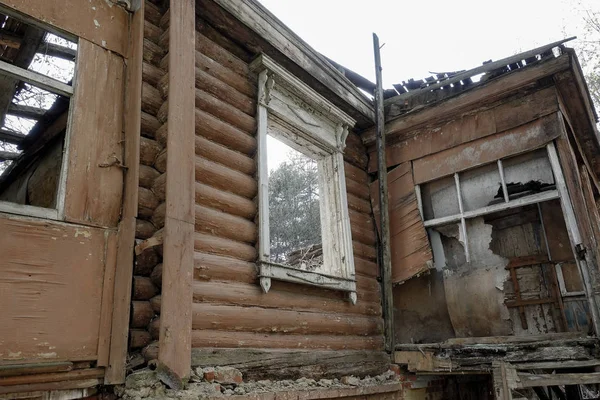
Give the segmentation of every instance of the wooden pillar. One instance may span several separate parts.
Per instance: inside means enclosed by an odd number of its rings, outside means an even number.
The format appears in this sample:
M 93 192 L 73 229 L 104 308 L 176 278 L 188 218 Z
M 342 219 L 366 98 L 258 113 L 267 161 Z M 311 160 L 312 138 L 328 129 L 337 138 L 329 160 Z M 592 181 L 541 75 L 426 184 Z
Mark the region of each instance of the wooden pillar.
M 394 329 L 393 294 L 391 256 L 389 220 L 388 193 L 387 174 L 386 151 L 384 107 L 383 100 L 383 91 L 382 72 L 379 41 L 377 35 L 373 32 L 373 38 L 377 87 L 375 92 L 376 118 L 376 123 L 377 133 L 376 138 L 378 169 L 380 218 L 381 235 L 380 240 L 381 267 L 384 322 L 385 346 L 386 351 L 390 353 L 394 351 Z
M 124 177 L 124 184 L 122 217 L 118 227 L 117 244 L 117 266 L 114 282 L 112 322 L 110 340 L 108 362 L 105 377 L 105 384 L 119 384 L 125 381 L 131 297 L 131 286 L 133 271 L 133 258 L 138 202 L 138 191 L 140 148 L 142 75 L 144 15 L 144 4 L 143 1 L 132 17 L 130 32 L 131 40 L 127 57 L 124 135 L 124 156 L 123 163 L 127 168 Z M 98 366 L 105 364 L 99 360 Z
M 195 0 L 179 0 L 170 2 L 170 14 L 168 68 L 169 85 L 168 96 L 167 174 L 166 181 L 166 208 L 163 249 L 162 293 L 159 348 L 159 365 L 181 380 L 189 376 L 191 365 L 192 293 L 194 242 L 194 198 L 195 177 L 194 173 L 195 139 Z

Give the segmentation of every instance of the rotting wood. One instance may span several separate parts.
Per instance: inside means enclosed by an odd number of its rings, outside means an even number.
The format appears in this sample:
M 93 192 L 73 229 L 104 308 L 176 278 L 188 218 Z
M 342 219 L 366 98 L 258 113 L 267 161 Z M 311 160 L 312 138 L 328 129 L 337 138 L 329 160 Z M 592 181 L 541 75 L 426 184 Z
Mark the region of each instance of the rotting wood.
M 194 348 L 201 347 L 227 347 L 231 348 L 235 347 L 246 348 L 250 347 L 267 348 L 286 348 L 309 349 L 354 350 L 383 350 L 383 336 L 347 336 L 340 340 L 340 336 L 336 335 L 299 335 L 269 334 L 245 332 L 229 332 L 206 330 L 194 330 L 192 333 L 192 345 Z
M 99 378 L 104 376 L 104 368 L 92 368 L 90 369 L 74 370 L 66 372 L 62 372 L 43 374 L 37 374 L 25 376 L 17 376 L 0 378 L 0 387 L 8 387 L 17 385 L 30 384 L 44 383 L 65 381 L 76 380 L 80 380 L 88 378 Z M 1 390 L 0 393 L 4 393 Z
M 113 52 L 126 56 L 128 47 L 127 39 L 129 38 L 128 32 L 129 16 L 127 11 L 120 7 L 115 7 L 103 0 L 90 0 L 83 7 L 78 0 L 66 0 L 61 3 L 61 7 L 56 7 L 56 3 L 49 1 L 32 3 L 28 0 L 2 0 L 5 5 L 18 11 L 73 35 L 84 39 Z
M 87 134 L 71 134 L 68 146 L 68 166 L 66 180 L 66 191 L 64 201 L 64 218 L 69 221 L 111 227 L 116 227 L 120 217 L 124 170 L 119 167 L 123 162 L 123 145 L 122 141 L 123 127 L 125 90 L 123 58 L 81 38 L 78 45 L 79 59 L 77 67 L 77 90 L 72 101 L 72 108 L 80 111 L 71 114 L 71 131 L 75 133 L 83 132 Z M 98 86 L 97 82 L 107 82 Z
M 192 283 L 193 270 L 194 194 L 194 89 L 192 84 L 194 76 L 194 55 L 193 50 L 195 39 L 195 1 L 187 0 L 170 4 L 169 51 L 168 92 L 169 104 L 167 148 L 168 154 L 167 169 L 176 173 L 167 174 L 166 191 L 167 206 L 164 233 L 163 268 L 160 334 L 159 361 L 182 381 L 190 374 Z
M 518 373 L 518 379 L 517 388 L 553 386 L 568 385 L 579 385 L 600 383 L 600 372 L 586 373 L 580 372 L 578 373 L 567 373 L 545 374 L 540 374 Z
M 376 316 L 372 317 L 367 316 L 317 313 L 292 310 L 265 309 L 258 307 L 246 307 L 242 313 L 238 306 L 216 305 L 196 302 L 193 306 L 193 330 L 199 330 L 210 329 L 219 331 L 236 332 L 252 332 L 313 335 L 318 334 L 352 335 L 361 336 L 382 334 L 382 320 Z
M 44 392 L 75 389 L 90 389 L 102 384 L 102 380 L 97 378 L 89 379 L 83 379 L 68 381 L 62 381 L 34 384 L 28 384 L 8 386 L 0 386 L 0 395 L 9 394 L 12 396 L 14 393 L 33 392 Z
M 67 372 L 73 370 L 73 363 L 68 361 L 58 361 L 54 362 L 30 363 L 0 365 L 0 377 L 17 376 L 33 374 L 39 374 L 59 372 Z
M 368 375 L 375 376 L 387 370 L 389 363 L 389 356 L 383 352 L 361 351 L 315 351 L 259 349 L 248 349 L 208 348 L 204 349 L 194 348 L 192 352 L 192 365 L 196 367 L 203 367 L 216 365 L 235 368 L 240 370 L 246 379 L 295 379 L 301 377 L 318 379 L 346 375 L 364 376 Z

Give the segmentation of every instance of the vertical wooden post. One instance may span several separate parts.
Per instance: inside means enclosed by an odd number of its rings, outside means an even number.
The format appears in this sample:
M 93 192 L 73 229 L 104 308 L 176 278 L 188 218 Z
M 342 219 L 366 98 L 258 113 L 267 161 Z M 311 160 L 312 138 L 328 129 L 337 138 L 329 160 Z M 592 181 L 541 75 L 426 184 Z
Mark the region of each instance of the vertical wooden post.
M 382 263 L 383 301 L 385 344 L 386 351 L 390 352 L 394 352 L 394 323 L 391 258 L 389 220 L 388 195 L 386 155 L 385 132 L 385 124 L 383 98 L 382 70 L 381 63 L 379 40 L 377 35 L 373 32 L 373 39 L 377 87 L 375 93 L 376 119 L 376 126 L 377 130 L 376 141 L 378 164 L 379 195 L 381 238 L 380 237 L 381 259 Z
M 180 0 L 170 2 L 170 12 L 168 74 L 169 79 L 168 102 L 167 172 L 166 183 L 166 211 L 164 233 L 161 318 L 160 325 L 159 354 L 160 365 L 181 380 L 189 376 L 191 365 L 192 289 L 194 243 L 195 127 L 194 109 L 195 103 L 195 0 Z
M 129 326 L 131 295 L 131 286 L 133 274 L 133 259 L 136 219 L 138 208 L 138 192 L 140 148 L 143 45 L 144 17 L 144 2 L 133 15 L 130 28 L 130 43 L 127 57 L 126 70 L 125 116 L 124 125 L 124 145 L 125 149 L 123 162 L 127 169 L 124 176 L 124 184 L 122 217 L 118 227 L 117 244 L 117 264 L 114 282 L 113 307 L 108 364 L 105 375 L 105 384 L 119 384 L 125 381 Z

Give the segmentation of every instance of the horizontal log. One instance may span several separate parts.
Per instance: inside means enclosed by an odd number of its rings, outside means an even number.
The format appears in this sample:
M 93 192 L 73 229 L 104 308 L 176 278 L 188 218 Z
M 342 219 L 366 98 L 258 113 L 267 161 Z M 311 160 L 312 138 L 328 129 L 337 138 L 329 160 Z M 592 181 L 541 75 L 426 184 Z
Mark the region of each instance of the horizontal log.
M 148 300 L 155 296 L 159 292 L 149 277 L 137 276 L 133 276 L 133 285 L 132 296 L 133 300 Z
M 371 261 L 375 261 L 377 258 L 377 253 L 375 247 L 373 246 L 363 244 L 354 240 L 352 244 L 355 257 L 359 257 Z
M 350 163 L 344 161 L 344 170 L 346 178 L 365 185 L 368 187 L 370 180 L 368 174 L 365 170 L 361 169 Z
M 347 147 L 344 151 L 343 157 L 345 161 L 361 169 L 366 169 L 369 161 L 369 156 L 367 153 L 352 147 Z
M 139 165 L 139 186 L 147 189 L 151 189 L 152 185 L 153 185 L 154 181 L 160 174 L 155 168 L 145 165 Z
M 255 81 L 246 76 L 241 75 L 224 66 L 202 53 L 197 51 L 196 54 L 195 63 L 197 68 L 203 71 L 240 92 L 251 98 L 255 98 L 257 94 L 257 86 Z
M 200 183 L 196 181 L 195 194 L 195 199 L 196 203 L 210 207 L 230 214 L 235 215 L 249 219 L 253 219 L 257 211 L 257 207 L 255 202 L 247 198 Z
M 144 16 L 145 20 L 150 22 L 157 26 L 160 26 L 160 22 L 162 17 L 162 14 L 158 6 L 148 0 L 145 0 Z
M 352 225 L 359 225 L 361 228 L 371 230 L 375 233 L 375 223 L 371 214 L 371 213 L 366 214 L 349 208 L 349 218 Z
M 208 160 L 216 162 L 243 173 L 249 175 L 255 174 L 256 170 L 256 163 L 254 159 L 236 151 L 230 149 L 224 146 L 207 139 L 201 136 L 196 136 L 195 141 L 195 149 L 196 155 L 203 157 Z
M 160 289 L 162 286 L 162 263 L 158 263 L 154 268 L 150 276 L 150 278 L 153 283 L 156 287 Z
M 351 221 L 351 227 L 352 239 L 362 244 L 373 247 L 377 244 L 377 239 L 376 234 L 374 230 L 359 224 L 353 224 Z
M 156 117 L 158 119 L 159 123 L 163 124 L 167 122 L 168 120 L 168 108 L 169 110 L 168 103 L 168 99 L 164 101 L 157 114 Z
M 379 277 L 379 267 L 377 263 L 372 261 L 362 259 L 358 257 L 354 257 L 355 270 L 356 274 L 358 274 L 370 277 Z
M 167 141 L 168 128 L 168 124 L 164 122 L 157 130 L 155 134 L 156 135 L 156 139 L 161 146 L 166 147 Z
M 153 166 L 154 163 L 157 156 L 163 147 L 155 140 L 144 137 L 140 137 L 140 163 L 149 166 Z
M 147 62 L 143 62 L 142 67 L 142 80 L 147 83 L 154 87 L 156 87 L 165 74 L 163 70 Z
M 383 336 L 346 336 L 342 337 L 333 335 L 294 335 L 237 332 L 227 332 L 207 330 L 192 330 L 192 347 L 199 348 L 209 347 L 268 348 L 324 349 L 331 350 L 382 350 L 383 346 Z
M 30 391 L 36 391 L 35 384 L 47 384 L 53 382 L 59 382 L 64 386 L 72 385 L 74 381 L 89 382 L 94 380 L 88 378 L 99 378 L 104 376 L 105 368 L 87 368 L 85 369 L 76 369 L 66 372 L 44 373 L 29 375 L 4 377 L 0 378 L 0 396 L 8 393 L 12 393 Z M 53 389 L 59 389 L 60 387 L 53 386 Z M 3 397 L 6 398 L 16 398 L 14 397 Z M 20 390 L 10 390 L 16 388 Z
M 143 60 L 155 66 L 160 66 L 162 60 L 165 54 L 165 50 L 150 40 L 145 38 L 143 42 Z
M 155 318 L 148 326 L 148 331 L 150 335 L 153 340 L 159 340 L 160 328 L 160 318 Z
M 255 135 L 256 129 L 256 121 L 254 116 L 250 116 L 224 101 L 200 89 L 196 89 L 195 101 L 196 108 L 211 114 L 216 117 L 253 136 Z
M 151 22 L 145 19 L 144 24 L 144 38 L 146 38 L 157 44 L 158 44 L 159 41 L 164 32 L 161 28 Z
M 221 190 L 229 191 L 235 194 L 251 199 L 255 197 L 258 187 L 257 181 L 252 177 L 227 167 L 221 164 L 216 163 L 197 156 L 195 162 L 195 173 L 196 181 L 202 183 L 207 184 Z
M 357 314 L 376 316 L 381 316 L 381 307 L 378 300 L 375 300 L 377 296 L 370 296 L 377 302 L 367 302 L 363 297 L 369 293 L 359 292 L 357 305 L 352 305 L 347 299 L 347 295 L 343 292 L 276 281 L 272 282 L 273 287 L 267 294 L 263 293 L 259 285 L 253 284 L 226 282 L 208 282 L 194 281 L 194 302 L 202 302 L 229 305 L 234 305 L 243 307 L 250 306 L 322 313 L 334 313 Z
M 257 307 L 248 307 L 242 308 L 235 306 L 217 305 L 202 303 L 194 303 L 192 310 L 192 329 L 198 330 L 207 329 L 225 331 L 300 334 L 308 335 L 315 334 L 329 334 L 362 336 L 377 335 L 382 334 L 382 319 L 378 317 L 366 317 L 358 315 L 313 313 L 291 310 L 268 309 Z
M 145 82 L 142 82 L 142 111 L 146 112 L 152 115 L 157 115 L 158 112 L 164 101 L 161 95 L 160 91 L 153 86 Z
M 142 111 L 141 114 L 141 134 L 148 137 L 153 138 L 155 137 L 157 131 L 161 126 L 160 122 L 158 121 L 156 117 Z
M 253 284 L 257 284 L 257 266 L 253 263 L 224 256 L 199 252 L 195 252 L 194 257 L 194 279 L 201 281 L 223 281 L 240 282 Z
M 245 77 L 251 77 L 252 73 L 249 68 L 248 64 L 223 48 L 200 33 L 196 31 L 196 51 L 206 56 L 215 61 L 224 67 L 236 73 Z
M 195 228 L 196 232 L 202 232 L 233 240 L 252 244 L 256 242 L 257 238 L 257 228 L 255 223 L 244 218 L 232 215 L 207 207 L 195 205 Z
M 255 137 L 229 124 L 202 110 L 196 109 L 195 114 L 195 131 L 197 135 L 201 136 L 246 155 L 252 155 L 255 153 L 257 144 Z
M 132 301 L 131 306 L 131 321 L 130 326 L 133 328 L 146 328 L 151 321 L 154 316 L 154 312 L 149 302 L 147 301 Z
M 159 258 L 154 248 L 147 248 L 135 257 L 134 275 L 143 276 L 149 276 L 154 268 L 159 262 Z
M 195 252 L 195 262 L 194 279 L 201 281 L 217 281 L 234 282 L 252 284 L 257 284 L 258 280 L 258 269 L 255 263 L 238 260 L 232 258 L 199 252 Z M 373 273 L 366 275 L 358 274 L 356 281 L 358 292 L 366 291 L 375 293 L 379 293 L 379 282 L 374 277 Z
M 360 183 L 346 177 L 346 185 L 347 193 L 353 194 L 359 198 L 366 200 L 369 200 L 370 198 L 369 186 L 366 184 Z
M 166 172 L 167 160 L 167 149 L 162 149 L 157 156 L 155 160 L 154 166 L 156 170 L 160 173 L 164 173 Z
M 136 230 L 135 237 L 141 239 L 147 239 L 153 236 L 157 229 L 151 222 L 138 218 L 136 220 Z
M 195 250 L 198 251 L 212 254 L 228 256 L 245 261 L 256 261 L 257 253 L 255 247 L 241 242 L 202 233 L 195 233 Z
M 166 204 L 167 203 L 163 202 L 157 206 L 153 213 L 152 218 L 151 216 L 151 221 L 157 229 L 159 229 L 163 228 L 165 223 L 166 208 Z
M 382 351 L 353 351 L 345 350 L 331 351 L 264 349 L 255 348 L 251 349 L 227 348 L 222 349 L 214 348 L 193 348 L 192 353 L 192 367 L 210 367 L 215 365 L 235 368 L 241 371 L 245 379 L 251 380 L 272 379 L 279 380 L 305 378 L 317 379 L 332 378 L 348 375 L 363 377 L 367 375 L 374 376 L 381 374 L 388 370 L 390 362 L 389 355 Z
M 196 26 L 196 33 L 203 35 L 225 50 L 246 63 L 250 63 L 256 55 L 256 49 L 249 49 L 247 45 L 231 39 L 231 37 L 235 37 L 235 35 L 231 35 L 227 30 L 222 31 L 218 30 L 210 23 L 202 19 L 198 19 Z M 223 32 L 227 32 L 227 34 L 221 33 Z
M 160 202 L 164 202 L 166 197 L 165 193 L 166 185 L 166 173 L 164 173 L 155 179 L 151 189 L 152 191 L 156 196 Z
M 155 209 L 159 204 L 159 200 L 151 190 L 142 187 L 138 187 L 138 216 L 146 218 L 151 218 L 153 214 Z
M 161 310 L 160 308 L 161 306 L 161 295 L 159 294 L 150 299 L 150 303 L 152 308 L 157 315 L 159 315 Z
M 348 192 L 347 197 L 348 208 L 368 215 L 372 213 L 370 201 L 360 198 Z
M 129 332 L 129 347 L 132 349 L 137 349 L 142 348 L 150 344 L 152 340 L 151 336 L 147 330 L 137 329 L 131 329 Z

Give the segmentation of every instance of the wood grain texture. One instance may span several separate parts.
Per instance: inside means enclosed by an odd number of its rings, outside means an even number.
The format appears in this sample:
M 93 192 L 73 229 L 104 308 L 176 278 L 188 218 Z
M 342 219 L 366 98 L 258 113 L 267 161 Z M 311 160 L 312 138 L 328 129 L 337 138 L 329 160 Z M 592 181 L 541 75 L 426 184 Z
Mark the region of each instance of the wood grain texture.
M 68 221 L 101 226 L 116 227 L 120 215 L 123 190 L 123 170 L 116 165 L 123 163 L 123 151 L 122 140 L 124 105 L 124 65 L 123 58 L 83 39 L 79 41 L 78 56 L 77 81 L 72 107 L 76 112 L 72 113 L 71 129 L 68 150 L 68 164 L 64 213 L 65 217 Z
M 129 16 L 127 11 L 123 8 L 102 0 L 90 0 L 84 3 L 78 0 L 50 0 L 42 1 L 20 0 L 2 0 L 0 3 L 71 34 L 82 38 L 97 45 L 124 56 L 127 54 L 128 44 Z
M 159 360 L 181 379 L 189 376 L 190 368 L 192 305 L 193 258 L 194 248 L 194 149 L 195 131 L 194 105 L 195 91 L 194 87 L 195 1 L 191 0 L 175 2 L 170 6 L 169 66 L 168 76 L 169 82 L 169 100 L 167 148 L 167 171 L 166 192 L 166 213 L 164 233 L 161 319 Z
M 112 310 L 112 329 L 110 335 L 110 349 L 105 379 L 105 384 L 112 384 L 123 383 L 125 379 L 125 366 L 127 353 L 128 333 L 128 325 L 130 313 L 131 288 L 130 284 L 133 273 L 133 250 L 137 227 L 136 218 L 138 210 L 138 185 L 140 180 L 141 122 L 141 106 L 143 47 L 143 24 L 145 12 L 145 2 L 131 18 L 130 42 L 126 74 L 124 140 L 125 149 L 123 163 L 127 168 L 124 179 L 122 215 L 117 238 L 118 244 Z
M 33 220 L 0 216 L 0 229 L 3 238 L 0 242 L 0 250 L 3 260 L 0 264 L 0 307 L 4 323 L 0 325 L 0 359 L 4 361 L 10 360 L 97 359 L 103 290 L 102 283 L 104 279 L 106 238 L 104 230 L 49 222 L 37 222 Z

